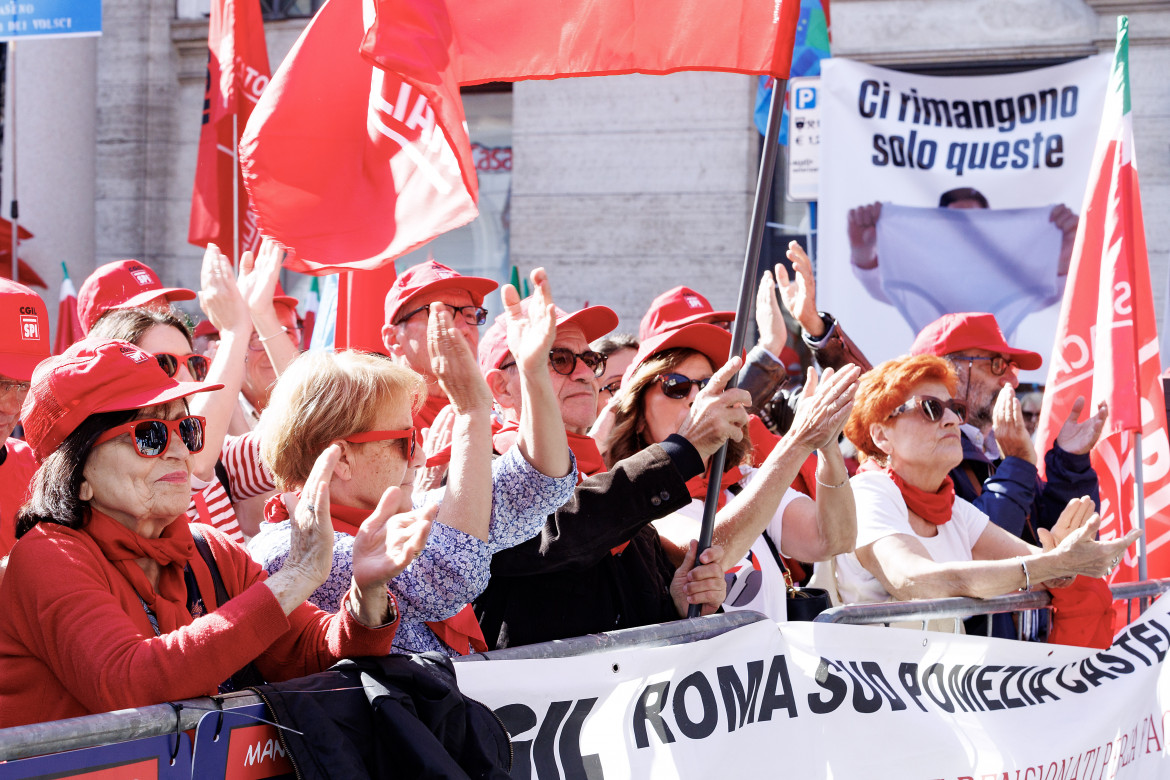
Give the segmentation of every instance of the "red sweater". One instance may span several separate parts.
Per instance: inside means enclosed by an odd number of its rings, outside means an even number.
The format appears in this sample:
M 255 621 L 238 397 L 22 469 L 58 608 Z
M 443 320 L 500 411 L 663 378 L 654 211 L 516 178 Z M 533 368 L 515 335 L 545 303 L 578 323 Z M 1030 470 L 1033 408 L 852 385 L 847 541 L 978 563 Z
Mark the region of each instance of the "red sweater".
M 360 625 L 344 607 L 334 616 L 305 603 L 286 617 L 270 588 L 262 584 L 267 574 L 243 549 L 213 529 L 202 526 L 231 599 L 220 608 L 172 632 L 156 638 L 137 594 L 85 531 L 42 523 L 16 542 L 0 590 L 0 728 L 214 694 L 218 684 L 252 660 L 267 681 L 285 680 L 324 670 L 343 657 L 389 654 L 397 623 L 375 630 Z M 190 562 L 208 610 L 215 602 L 208 567 L 197 553 Z

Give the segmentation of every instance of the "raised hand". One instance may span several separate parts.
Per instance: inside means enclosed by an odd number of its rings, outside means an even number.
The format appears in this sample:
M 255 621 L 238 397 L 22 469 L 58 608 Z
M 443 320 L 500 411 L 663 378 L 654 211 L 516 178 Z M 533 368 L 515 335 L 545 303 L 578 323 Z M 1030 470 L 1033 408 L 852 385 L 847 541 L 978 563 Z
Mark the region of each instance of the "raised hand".
M 200 275 L 201 287 L 198 297 L 200 308 L 214 327 L 222 333 L 229 330 L 242 331 L 245 336 L 251 332 L 251 324 L 248 306 L 240 291 L 229 259 L 221 253 L 215 244 L 208 244 L 204 254 Z
M 677 433 L 687 439 L 698 451 L 705 462 L 729 439 L 738 441 L 742 439 L 748 423 L 747 407 L 752 403 L 748 391 L 737 388 L 726 389 L 726 385 L 742 365 L 742 359 L 737 356 L 732 358 L 712 376 L 707 385 L 696 397 Z
M 312 585 L 310 593 L 326 581 L 331 570 L 334 537 L 330 514 L 330 482 L 341 453 L 340 446 L 331 445 L 317 458 L 301 492 L 301 498 L 291 515 L 291 535 L 290 550 L 284 569 L 290 568 L 304 576 Z
M 787 342 L 788 331 L 776 297 L 776 284 L 771 271 L 765 271 L 761 279 L 757 294 L 755 313 L 757 327 L 760 334 L 759 345 L 775 356 L 779 356 Z M 783 266 L 778 264 L 776 268 L 777 278 L 783 271 Z
M 1038 532 L 1043 551 L 1049 551 L 1054 549 L 1061 543 L 1074 531 L 1082 527 L 1088 522 L 1095 512 L 1095 506 L 1088 496 L 1071 499 L 1068 503 L 1051 530 L 1040 528 Z
M 1020 402 L 1011 385 L 1004 385 L 998 394 L 993 408 L 992 425 L 995 436 L 995 441 L 1004 457 L 1013 456 L 1037 465 L 1037 454 L 1023 416 Z
M 1087 454 L 1099 439 L 1108 415 L 1108 404 L 1102 400 L 1098 405 L 1097 411 L 1082 422 L 1076 422 L 1085 406 L 1085 399 L 1079 396 L 1074 403 L 1066 420 L 1057 435 L 1055 441 L 1064 450 L 1073 454 Z
M 280 244 L 268 237 L 264 237 L 259 252 L 254 259 L 250 252 L 245 252 L 241 258 L 240 268 L 239 287 L 253 315 L 270 312 L 281 267 L 286 251 Z
M 811 451 L 836 445 L 842 430 L 851 412 L 861 373 L 860 367 L 851 364 L 836 372 L 831 368 L 826 369 L 819 382 L 815 371 L 809 367 L 801 398 L 798 403 L 794 419 L 788 435 Z
M 816 307 L 816 284 L 811 261 L 801 246 L 795 241 L 791 241 L 785 254 L 792 264 L 795 278 L 790 279 L 787 269 L 781 264 L 776 265 L 776 277 L 784 304 L 789 313 L 801 326 L 811 339 L 820 339 L 824 334 L 824 324 Z
M 695 565 L 698 544 L 696 540 L 691 540 L 682 564 L 677 569 L 670 585 L 670 593 L 680 616 L 687 617 L 689 605 L 696 604 L 701 605 L 701 615 L 711 615 L 722 603 L 726 597 L 726 581 L 724 577 L 723 548 L 717 545 L 710 546 L 698 557 L 699 565 Z
M 428 319 L 427 340 L 432 372 L 458 414 L 466 414 L 476 409 L 491 410 L 492 397 L 478 365 L 475 352 L 466 335 L 455 327 L 451 311 L 445 306 L 431 306 Z
M 1141 535 L 1141 529 L 1134 529 L 1122 538 L 1105 541 L 1096 541 L 1096 536 L 1102 519 L 1094 511 L 1082 526 L 1071 531 L 1056 547 L 1051 554 L 1055 555 L 1070 574 L 1079 574 L 1095 578 L 1106 576 L 1118 565 L 1127 547 Z
M 353 582 L 361 592 L 385 591 L 386 584 L 400 573 L 421 554 L 426 544 L 439 505 L 435 504 L 426 508 L 397 513 L 401 491 L 397 486 L 391 486 L 385 491 L 376 508 L 362 523 L 353 542 Z
M 876 229 L 881 212 L 881 202 L 876 202 L 872 204 L 860 206 L 849 211 L 847 221 L 847 228 L 851 249 L 851 263 L 863 269 L 871 269 L 877 266 L 878 260 L 876 249 L 877 236 Z
M 1062 204 L 1053 207 L 1049 219 L 1062 233 L 1062 237 L 1057 274 L 1063 276 L 1067 275 L 1070 266 L 1072 253 L 1075 242 L 1075 236 L 1079 221 L 1079 216 L 1066 206 Z
M 520 371 L 547 371 L 548 356 L 556 335 L 556 315 L 547 274 L 543 268 L 537 268 L 530 272 L 533 292 L 527 306 L 523 304 L 516 289 L 509 284 L 501 288 L 501 296 L 505 309 L 506 332 L 509 349 Z

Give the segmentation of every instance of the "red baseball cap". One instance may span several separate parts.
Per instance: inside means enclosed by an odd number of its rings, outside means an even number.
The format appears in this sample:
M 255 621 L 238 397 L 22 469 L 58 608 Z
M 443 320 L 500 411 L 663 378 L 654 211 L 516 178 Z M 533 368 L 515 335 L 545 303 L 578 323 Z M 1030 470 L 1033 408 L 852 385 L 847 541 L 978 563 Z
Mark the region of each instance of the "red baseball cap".
M 83 330 L 87 333 L 101 316 L 110 310 L 118 308 L 133 308 L 147 305 L 161 298 L 168 303 L 193 299 L 197 296 L 194 291 L 183 288 L 164 288 L 154 270 L 136 260 L 130 259 L 105 264 L 94 271 L 83 283 L 78 294 L 78 314 Z
M 604 306 L 591 306 L 571 313 L 555 307 L 557 328 L 566 325 L 574 325 L 581 329 L 587 342 L 591 342 L 606 335 L 618 326 L 620 317 L 611 309 Z M 485 374 L 492 369 L 499 368 L 510 353 L 506 337 L 506 317 L 501 313 L 479 339 L 478 355 L 481 371 Z M 527 298 L 522 303 L 527 306 L 533 298 Z
M 931 354 L 942 357 L 947 355 L 974 349 L 982 349 L 998 353 L 1010 358 L 1025 370 L 1039 369 L 1043 362 L 1040 353 L 1009 347 L 994 316 L 988 313 L 967 312 L 946 314 L 925 327 L 917 336 L 911 348 L 911 355 Z
M 623 377 L 624 385 L 641 364 L 658 353 L 675 348 L 688 348 L 699 352 L 705 356 L 717 370 L 728 361 L 732 340 L 732 334 L 717 326 L 705 323 L 693 323 L 677 329 L 664 332 L 642 341 L 637 353 Z
M 23 284 L 0 278 L 0 375 L 19 381 L 29 381 L 37 364 L 50 355 L 48 313 L 44 301 L 34 292 Z
M 470 294 L 474 304 L 480 307 L 485 296 L 498 288 L 498 284 L 491 279 L 462 275 L 453 269 L 432 259 L 408 269 L 396 279 L 386 296 L 385 303 L 385 323 L 393 324 L 401 312 L 416 298 L 426 294 L 448 289 L 464 290 Z
M 62 354 L 42 361 L 32 375 L 31 388 L 24 402 L 21 416 L 27 440 L 38 459 L 43 461 L 89 416 L 96 413 L 144 408 L 182 398 L 198 393 L 220 389 L 224 385 L 195 382 L 179 382 L 167 375 L 153 356 L 130 343 L 117 340 L 82 339 L 71 346 Z
M 192 333 L 193 338 L 208 337 L 219 338 L 219 330 L 208 320 L 201 320 L 195 327 Z
M 639 340 L 643 341 L 655 335 L 693 323 L 732 322 L 736 316 L 734 311 L 715 311 L 706 297 L 685 286 L 679 286 L 660 295 L 654 299 L 641 321 L 639 331 Z
M 287 295 L 279 282 L 277 282 L 273 299 L 274 304 L 282 304 L 287 306 L 295 312 L 299 303 L 298 299 L 292 296 Z

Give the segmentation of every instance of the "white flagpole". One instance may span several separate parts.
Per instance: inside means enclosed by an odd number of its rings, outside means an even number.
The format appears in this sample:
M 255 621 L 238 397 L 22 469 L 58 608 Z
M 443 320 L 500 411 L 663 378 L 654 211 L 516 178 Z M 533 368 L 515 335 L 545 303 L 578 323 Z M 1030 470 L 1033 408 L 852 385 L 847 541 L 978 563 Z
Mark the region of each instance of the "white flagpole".
M 239 139 L 238 122 L 238 112 L 233 112 L 233 142 L 232 146 L 233 172 L 233 222 L 234 262 L 238 265 L 241 255 L 239 208 L 239 188 L 240 166 L 238 152 Z

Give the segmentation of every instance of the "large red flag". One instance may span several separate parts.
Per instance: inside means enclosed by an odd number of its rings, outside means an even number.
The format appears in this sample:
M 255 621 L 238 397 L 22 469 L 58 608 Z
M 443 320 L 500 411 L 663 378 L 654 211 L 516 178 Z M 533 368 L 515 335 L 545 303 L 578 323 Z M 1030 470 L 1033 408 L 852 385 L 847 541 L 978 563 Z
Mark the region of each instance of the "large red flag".
M 245 179 L 263 231 L 293 250 L 287 267 L 311 273 L 378 267 L 476 216 L 477 182 L 458 89 L 460 83 L 638 72 L 663 73 L 684 70 L 718 70 L 787 76 L 799 0 L 571 0 L 549 3 L 511 1 L 446 3 L 442 0 L 327 0 L 274 77 L 239 145 Z
M 189 242 L 202 247 L 212 242 L 235 261 L 236 238 L 233 205 L 237 185 L 239 202 L 239 251 L 256 251 L 260 238 L 254 211 L 250 207 L 234 157 L 237 141 L 270 77 L 269 65 L 259 0 L 212 0 L 208 42 L 209 54 L 202 121 L 189 227 Z
M 1149 577 L 1170 576 L 1170 446 L 1167 436 L 1158 343 L 1133 142 L 1128 71 L 1128 31 L 1126 18 L 1121 16 L 1111 79 L 1074 249 L 1037 435 L 1042 452 L 1049 448 L 1078 395 L 1091 398 L 1092 410 L 1100 400 L 1109 403 L 1109 416 L 1102 436 L 1090 455 L 1101 484 L 1102 538 L 1117 538 L 1138 525 L 1134 461 L 1135 433 L 1141 433 Z M 1132 547 L 1113 576 L 1114 581 L 1132 581 L 1137 579 L 1137 559 Z

